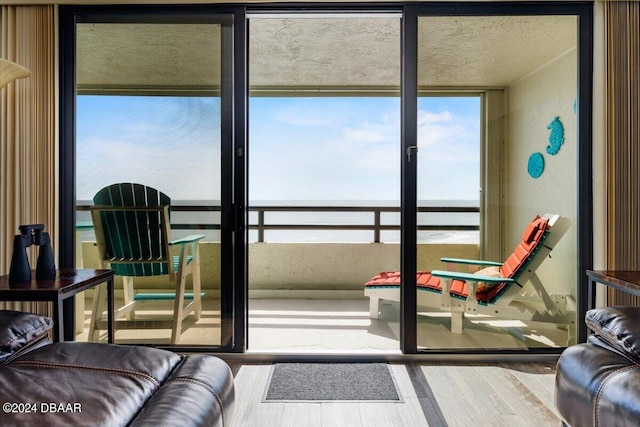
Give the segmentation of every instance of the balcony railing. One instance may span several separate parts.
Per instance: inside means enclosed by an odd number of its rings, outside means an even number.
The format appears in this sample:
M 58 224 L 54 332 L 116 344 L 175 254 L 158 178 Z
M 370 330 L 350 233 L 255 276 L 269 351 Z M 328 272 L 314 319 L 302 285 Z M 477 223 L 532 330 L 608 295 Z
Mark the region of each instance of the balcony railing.
M 302 231 L 337 231 L 373 231 L 373 242 L 381 243 L 381 231 L 400 231 L 399 221 L 400 207 L 380 206 L 249 206 L 249 230 L 257 230 L 257 242 L 265 242 L 265 231 L 273 230 Z M 418 208 L 418 231 L 479 231 L 479 225 L 457 223 L 449 216 L 445 224 L 441 219 L 437 224 L 421 223 L 420 214 L 479 214 L 479 208 L 472 206 L 424 206 Z M 269 214 L 298 213 L 303 215 L 344 213 L 348 215 L 359 214 L 371 214 L 373 220 L 360 221 L 353 223 L 336 223 L 287 221 L 287 222 L 268 220 Z M 203 205 L 185 205 L 175 204 L 171 206 L 172 212 L 212 213 L 218 218 L 217 224 L 213 222 L 201 223 L 171 223 L 172 230 L 220 230 L 220 220 L 221 210 L 219 206 Z M 90 205 L 77 205 L 77 212 L 89 211 Z M 397 221 L 382 218 L 386 215 L 394 215 L 398 215 Z

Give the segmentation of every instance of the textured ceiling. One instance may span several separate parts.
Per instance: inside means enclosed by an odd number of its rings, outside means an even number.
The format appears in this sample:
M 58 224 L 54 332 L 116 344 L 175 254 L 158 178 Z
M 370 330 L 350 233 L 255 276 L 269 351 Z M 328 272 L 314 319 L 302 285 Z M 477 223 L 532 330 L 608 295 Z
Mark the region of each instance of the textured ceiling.
M 250 22 L 250 84 L 257 87 L 280 86 L 325 87 L 400 87 L 400 20 L 396 18 L 335 18 L 313 19 L 304 19 L 255 19 Z
M 257 89 L 319 89 L 398 88 L 400 83 L 400 19 L 396 17 L 304 18 L 269 18 L 250 19 L 250 86 Z M 419 83 L 422 87 L 489 86 L 506 86 L 546 64 L 576 46 L 577 18 L 569 16 L 486 17 L 425 17 L 419 19 Z M 220 77 L 220 26 L 206 24 L 79 24 L 77 32 L 78 64 L 78 90 L 149 90 L 218 89 Z
M 506 86 L 534 71 L 571 49 L 577 46 L 577 18 L 573 16 L 536 16 L 520 17 L 509 16 L 505 17 L 427 17 L 419 19 L 419 84 L 426 86 L 456 86 L 461 84 L 471 86 Z
M 77 83 L 79 90 L 148 90 L 186 88 L 218 88 L 220 79 L 220 26 L 209 24 L 77 24 Z

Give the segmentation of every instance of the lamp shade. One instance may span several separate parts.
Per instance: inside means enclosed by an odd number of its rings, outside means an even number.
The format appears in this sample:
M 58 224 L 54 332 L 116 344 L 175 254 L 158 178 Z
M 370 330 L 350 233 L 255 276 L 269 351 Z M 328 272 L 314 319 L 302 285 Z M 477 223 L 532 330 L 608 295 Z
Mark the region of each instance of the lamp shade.
M 28 77 L 31 74 L 29 70 L 22 66 L 13 62 L 0 58 L 0 88 L 2 88 L 15 79 Z

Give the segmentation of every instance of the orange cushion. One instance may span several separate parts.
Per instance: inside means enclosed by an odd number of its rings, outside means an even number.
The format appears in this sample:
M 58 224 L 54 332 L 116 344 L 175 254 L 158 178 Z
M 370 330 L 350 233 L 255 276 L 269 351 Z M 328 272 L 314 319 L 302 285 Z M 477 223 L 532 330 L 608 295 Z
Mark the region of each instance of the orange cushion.
M 433 276 L 427 272 L 418 272 L 417 277 L 417 286 L 420 287 L 427 288 L 440 291 L 442 289 L 441 287 L 440 278 Z
M 451 281 L 450 292 L 451 294 L 466 298 L 468 297 L 468 289 L 465 281 L 454 279 Z
M 365 283 L 365 286 L 400 286 L 401 280 L 400 272 L 382 272 L 372 278 L 372 279 Z M 422 271 L 418 271 L 416 277 L 416 283 L 418 287 L 427 288 L 435 290 L 441 290 L 440 279 L 437 277 L 433 276 L 428 272 Z
M 516 247 L 511 255 L 505 261 L 501 269 L 501 275 L 507 278 L 511 278 L 515 277 L 531 255 L 543 237 L 548 225 L 548 218 L 536 217 L 529 225 L 523 234 L 521 242 Z
M 400 272 L 381 272 L 365 284 L 365 286 L 380 285 L 400 285 Z
M 536 216 L 529 224 L 525 230 L 522 236 L 522 241 L 528 243 L 533 242 L 536 238 L 537 233 L 542 229 L 542 230 L 546 229 L 546 224 L 548 223 L 548 219 L 538 216 Z

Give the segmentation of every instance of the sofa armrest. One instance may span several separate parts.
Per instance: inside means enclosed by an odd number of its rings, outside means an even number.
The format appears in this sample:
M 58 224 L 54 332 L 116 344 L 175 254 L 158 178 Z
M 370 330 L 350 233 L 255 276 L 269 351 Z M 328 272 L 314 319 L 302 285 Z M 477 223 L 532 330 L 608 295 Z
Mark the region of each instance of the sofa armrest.
M 9 310 L 0 310 L 0 365 L 7 363 L 17 357 L 33 349 L 50 342 L 47 336 L 53 325 L 52 320 L 48 317 L 35 314 Z
M 586 325 L 600 338 L 622 354 L 632 358 L 637 362 L 640 362 L 640 307 L 624 307 L 607 307 L 589 310 L 586 314 L 585 319 Z
M 197 426 L 204 425 L 212 427 L 224 427 L 230 425 L 234 406 L 235 394 L 232 372 L 228 365 L 222 360 L 214 356 L 201 354 L 197 355 L 193 354 L 183 358 L 179 364 L 128 426 L 133 427 L 182 426 Z

